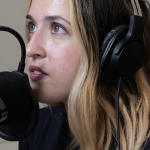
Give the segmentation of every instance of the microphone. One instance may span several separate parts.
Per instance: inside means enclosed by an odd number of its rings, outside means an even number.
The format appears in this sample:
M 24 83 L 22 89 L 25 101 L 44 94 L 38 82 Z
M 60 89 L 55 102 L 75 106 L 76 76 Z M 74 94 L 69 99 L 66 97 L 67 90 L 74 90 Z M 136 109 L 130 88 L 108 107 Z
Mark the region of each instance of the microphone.
M 24 74 L 25 62 L 26 53 L 25 50 L 25 45 L 23 40 L 21 36 L 14 30 L 8 27 L 0 26 L 0 31 L 4 31 L 8 32 L 12 34 L 17 38 L 20 43 L 22 52 L 21 56 L 21 60 L 18 67 L 18 70 L 17 70 L 10 72 L 6 71 L 4 72 L 0 72 L 0 137 L 6 140 L 11 141 L 18 141 L 22 140 L 28 136 L 33 132 L 37 125 L 39 118 L 39 106 L 38 101 L 35 95 L 34 94 L 29 82 L 28 76 L 25 72 Z

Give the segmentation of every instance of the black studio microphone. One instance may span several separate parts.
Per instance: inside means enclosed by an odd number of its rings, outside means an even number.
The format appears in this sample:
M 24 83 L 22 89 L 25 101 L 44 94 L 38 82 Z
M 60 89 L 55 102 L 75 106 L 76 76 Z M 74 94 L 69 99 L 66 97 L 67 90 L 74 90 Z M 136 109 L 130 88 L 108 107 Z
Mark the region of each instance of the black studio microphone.
M 12 34 L 19 40 L 21 47 L 22 54 L 21 55 L 21 60 L 18 67 L 18 70 L 10 72 L 4 71 L 6 72 L 0 72 L 0 137 L 6 140 L 11 141 L 19 141 L 25 138 L 31 134 L 34 130 L 38 122 L 39 118 L 39 106 L 38 101 L 34 94 L 29 82 L 28 76 L 25 72 L 24 74 L 26 52 L 24 42 L 21 36 L 14 30 L 8 27 L 0 26 L 0 31 L 4 31 L 9 32 Z

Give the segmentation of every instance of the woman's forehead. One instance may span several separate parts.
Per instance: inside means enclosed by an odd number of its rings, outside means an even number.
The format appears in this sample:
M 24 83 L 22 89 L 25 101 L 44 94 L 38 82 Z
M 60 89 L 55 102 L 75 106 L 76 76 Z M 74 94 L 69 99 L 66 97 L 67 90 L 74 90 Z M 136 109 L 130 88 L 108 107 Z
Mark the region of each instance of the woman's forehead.
M 35 16 L 33 15 L 38 15 L 40 17 L 50 15 L 54 16 L 54 15 L 58 16 L 57 15 L 64 17 L 66 19 L 70 20 L 70 7 L 69 0 L 32 0 L 32 2 L 29 12 L 30 15 Z

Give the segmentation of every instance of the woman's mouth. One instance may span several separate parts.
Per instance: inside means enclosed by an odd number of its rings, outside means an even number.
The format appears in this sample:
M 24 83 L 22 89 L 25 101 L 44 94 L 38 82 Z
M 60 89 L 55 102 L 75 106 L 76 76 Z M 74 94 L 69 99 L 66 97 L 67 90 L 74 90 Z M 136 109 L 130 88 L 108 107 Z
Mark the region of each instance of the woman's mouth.
M 47 74 L 40 68 L 36 66 L 31 66 L 31 64 L 29 68 L 30 72 L 30 79 L 36 81 L 46 77 L 47 76 L 49 75 Z

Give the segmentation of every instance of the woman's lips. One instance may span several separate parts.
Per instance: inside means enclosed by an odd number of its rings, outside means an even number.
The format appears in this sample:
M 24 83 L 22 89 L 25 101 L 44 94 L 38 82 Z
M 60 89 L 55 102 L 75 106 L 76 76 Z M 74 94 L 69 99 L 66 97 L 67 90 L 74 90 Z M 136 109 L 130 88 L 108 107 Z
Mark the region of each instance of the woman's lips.
M 41 79 L 47 76 L 48 75 L 42 74 L 35 74 L 34 72 L 30 72 L 30 79 L 36 81 Z
M 47 74 L 40 68 L 39 67 L 30 65 L 29 69 L 30 71 L 30 79 L 36 81 L 46 77 L 47 76 L 49 75 Z M 37 74 L 33 72 L 35 71 L 37 71 L 41 72 L 41 74 Z

